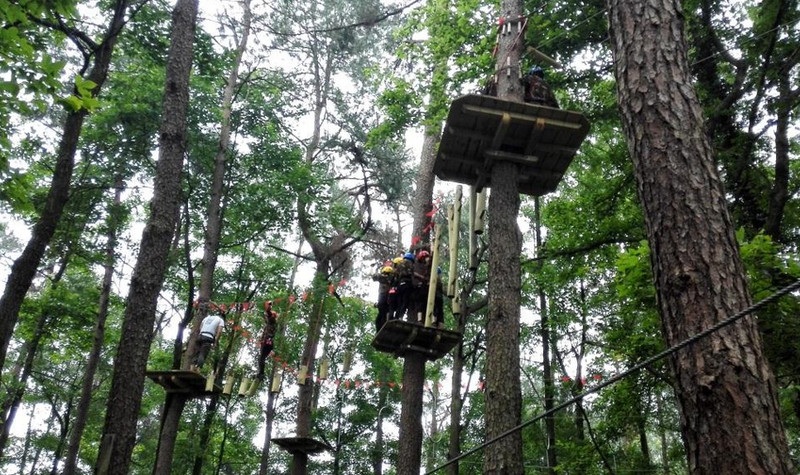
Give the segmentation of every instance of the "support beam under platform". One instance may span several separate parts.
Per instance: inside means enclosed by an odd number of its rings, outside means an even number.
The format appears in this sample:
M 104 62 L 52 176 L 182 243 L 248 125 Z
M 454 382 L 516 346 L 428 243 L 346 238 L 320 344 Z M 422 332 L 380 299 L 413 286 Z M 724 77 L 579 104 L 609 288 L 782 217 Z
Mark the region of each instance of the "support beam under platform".
M 187 394 L 191 397 L 204 397 L 221 393 L 223 388 L 215 384 L 212 391 L 207 391 L 206 388 L 207 381 L 205 376 L 195 371 L 181 370 L 173 370 L 155 371 L 151 370 L 146 372 L 146 376 L 164 388 L 167 393 L 180 393 Z
M 479 189 L 490 185 L 491 169 L 495 161 L 508 161 L 516 163 L 519 169 L 518 180 L 520 193 L 538 196 L 554 191 L 559 183 L 589 130 L 589 123 L 581 113 L 527 103 L 503 100 L 492 96 L 472 94 L 460 97 L 454 101 L 450 109 L 433 170 L 440 179 L 473 185 Z
M 287 438 L 273 438 L 272 441 L 273 442 L 291 454 L 299 453 L 307 455 L 315 455 L 327 450 L 332 452 L 334 449 L 329 445 L 323 442 L 307 437 L 291 437 Z
M 461 334 L 454 331 L 425 326 L 403 320 L 389 320 L 384 325 L 373 340 L 372 345 L 375 349 L 401 357 L 410 352 L 416 352 L 424 354 L 430 360 L 435 360 L 441 358 L 457 345 L 461 338 Z

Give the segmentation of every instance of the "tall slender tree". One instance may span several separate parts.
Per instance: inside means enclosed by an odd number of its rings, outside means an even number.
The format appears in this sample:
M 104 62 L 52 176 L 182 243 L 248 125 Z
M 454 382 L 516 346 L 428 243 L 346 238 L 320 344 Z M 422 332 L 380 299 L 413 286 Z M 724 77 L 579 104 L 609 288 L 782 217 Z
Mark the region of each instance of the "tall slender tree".
M 43 255 L 53 236 L 69 196 L 70 184 L 74 168 L 76 151 L 84 120 L 89 111 L 90 103 L 99 92 L 107 77 L 115 44 L 126 21 L 126 15 L 130 2 L 126 0 L 116 0 L 114 4 L 107 28 L 100 42 L 96 43 L 82 32 L 63 21 L 52 24 L 46 21 L 40 22 L 61 31 L 77 42 L 78 48 L 85 53 L 86 62 L 79 80 L 87 81 L 82 88 L 76 87 L 74 101 L 70 102 L 57 150 L 52 179 L 45 204 L 37 221 L 31 232 L 31 237 L 19 258 L 14 262 L 0 302 L 0 370 L 3 366 L 22 302 L 31 285 Z
M 520 423 L 522 401 L 519 364 L 521 271 L 520 266 L 521 236 L 517 222 L 520 204 L 517 180 L 517 165 L 511 162 L 498 161 L 493 164 L 491 175 L 492 185 L 488 207 L 490 253 L 489 258 L 489 311 L 486 330 L 486 398 L 485 420 L 487 439 L 495 437 Z M 498 97 L 522 102 L 523 96 L 519 67 L 523 45 L 517 34 L 500 35 L 497 53 Z M 483 473 L 523 474 L 521 433 L 517 432 L 497 442 L 485 455 Z M 522 2 L 518 0 L 502 0 L 501 17 L 512 20 L 523 18 Z
M 180 207 L 180 180 L 185 151 L 186 119 L 189 97 L 189 82 L 198 6 L 198 0 L 178 0 L 173 11 L 173 27 L 167 62 L 162 124 L 159 142 L 159 159 L 157 164 L 154 191 L 148 222 L 143 232 L 138 258 L 131 280 L 122 329 L 122 335 L 114 362 L 114 370 L 97 464 L 95 468 L 97 473 L 127 474 L 136 438 L 136 427 L 144 384 L 144 376 L 153 334 L 157 299 L 163 283 L 171 241 L 174 236 Z
M 193 362 L 201 322 L 208 315 L 223 223 L 223 207 L 224 181 L 228 159 L 231 154 L 230 136 L 232 131 L 231 118 L 232 108 L 242 60 L 247 47 L 251 23 L 250 0 L 243 0 L 241 4 L 243 12 L 241 33 L 235 35 L 237 39 L 234 56 L 222 95 L 220 131 L 217 149 L 215 156 L 210 198 L 208 207 L 198 299 L 197 311 L 187 347 L 186 356 L 183 362 L 183 368 L 187 369 Z M 174 447 L 181 415 L 188 399 L 187 395 L 170 393 L 166 398 L 154 474 L 169 474 L 171 469 Z

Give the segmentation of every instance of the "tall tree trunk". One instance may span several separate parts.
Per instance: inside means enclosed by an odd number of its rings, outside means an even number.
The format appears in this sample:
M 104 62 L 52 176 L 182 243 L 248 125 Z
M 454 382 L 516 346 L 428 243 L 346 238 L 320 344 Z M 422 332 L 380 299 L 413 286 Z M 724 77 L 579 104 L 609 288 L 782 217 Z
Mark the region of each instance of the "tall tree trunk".
M 0 456 L 4 452 L 9 439 L 11 426 L 12 426 L 17 412 L 27 388 L 27 382 L 33 369 L 33 363 L 39 347 L 51 320 L 50 314 L 42 313 L 39 317 L 34 333 L 31 339 L 25 343 L 23 351 L 25 357 L 17 375 L 13 378 L 14 383 L 7 395 L 0 410 L 3 418 L 0 427 Z
M 499 161 L 494 163 L 491 173 L 492 186 L 488 206 L 490 254 L 489 259 L 489 310 L 486 335 L 486 389 L 485 418 L 487 439 L 495 437 L 519 424 L 521 420 L 521 388 L 519 362 L 519 340 L 521 275 L 520 270 L 521 237 L 517 222 L 520 203 L 517 180 L 517 164 Z M 519 60 L 523 45 L 513 28 L 513 33 L 501 35 L 498 47 L 498 97 L 522 102 L 523 94 L 519 72 Z M 521 432 L 516 432 L 494 444 L 485 454 L 483 472 L 493 474 L 523 474 Z M 501 14 L 506 19 L 520 19 L 523 13 L 521 0 L 503 0 Z
M 414 220 L 412 235 L 414 239 L 426 243 L 430 240 L 429 234 L 422 230 L 427 226 L 429 219 L 427 215 L 433 208 L 432 200 L 435 181 L 434 168 L 438 145 L 441 134 L 441 126 L 428 126 L 425 128 L 419 168 L 417 172 L 414 194 L 412 198 L 412 209 Z
M 34 417 L 28 418 L 28 423 L 24 445 L 19 468 L 19 475 L 26 475 L 26 466 L 29 452 L 33 435 L 33 423 Z M 33 403 L 31 410 L 31 414 L 35 414 L 37 410 L 37 404 Z M 32 469 L 30 473 L 34 473 Z
M 259 470 L 259 475 L 268 475 L 269 471 L 269 458 L 271 442 L 272 428 L 275 415 L 275 408 L 277 393 L 273 392 L 271 386 L 268 391 L 267 405 L 265 411 L 265 439 L 262 449 Z M 271 381 L 273 381 L 277 370 L 277 363 L 273 363 L 268 385 L 271 385 Z
M 325 317 L 325 303 L 327 292 L 327 278 L 329 271 L 329 260 L 317 261 L 312 294 L 314 299 L 309 320 L 303 352 L 300 361 L 300 365 L 305 367 L 307 376 L 304 384 L 299 384 L 296 425 L 296 437 L 311 437 L 312 417 L 312 404 L 314 388 L 313 377 L 315 366 L 315 357 Z M 300 453 L 293 454 L 292 473 L 296 475 L 307 473 L 308 456 Z
M 4 365 L 7 351 L 23 300 L 30 287 L 43 255 L 53 236 L 69 196 L 70 182 L 74 167 L 74 161 L 83 122 L 88 110 L 82 107 L 79 111 L 71 111 L 67 114 L 61 138 L 57 149 L 55 166 L 51 183 L 43 210 L 31 233 L 31 237 L 21 255 L 14 263 L 8 278 L 3 295 L 0 299 L 0 370 Z M 95 97 L 106 80 L 114 46 L 119 34 L 125 23 L 125 14 L 128 4 L 128 0 L 117 0 L 114 5 L 114 12 L 102 41 L 92 53 L 94 59 L 91 71 L 84 77 L 97 84 L 92 93 Z
M 715 165 L 689 69 L 680 3 L 674 0 L 608 0 L 619 105 L 645 217 L 662 326 L 667 345 L 674 345 L 747 307 L 751 302 L 722 186 Z M 764 357 L 754 317 L 749 317 L 693 344 L 671 359 L 680 414 L 682 432 L 690 473 L 794 473 L 778 406 L 775 381 Z
M 223 211 L 222 200 L 224 192 L 224 182 L 227 160 L 230 153 L 231 118 L 233 99 L 243 55 L 246 50 L 250 31 L 251 19 L 250 0 L 241 1 L 244 10 L 243 17 L 242 34 L 236 48 L 235 57 L 223 93 L 221 108 L 221 121 L 220 132 L 215 159 L 215 165 L 210 193 L 211 193 L 207 214 L 201 277 L 199 287 L 198 308 L 187 349 L 184 367 L 188 367 L 195 353 L 199 331 L 199 324 L 207 314 L 213 286 L 213 276 L 216 266 L 223 220 Z
M 268 475 L 268 470 L 273 421 L 275 416 L 275 406 L 278 393 L 272 391 L 271 385 L 278 370 L 278 363 L 273 360 L 272 367 L 268 381 L 268 392 L 267 407 L 265 411 L 265 436 L 260 459 L 259 475 Z M 295 279 L 300 262 L 304 243 L 304 239 L 300 237 L 288 285 L 288 293 L 294 292 Z M 280 322 L 276 334 L 282 334 L 285 328 Z M 289 303 L 286 309 L 287 317 L 291 308 Z
M 404 363 L 398 450 L 398 475 L 417 474 L 421 465 L 421 453 L 423 438 L 422 422 L 423 398 L 423 390 L 426 358 L 421 354 L 413 353 L 406 354 Z M 415 242 L 426 244 L 430 242 L 430 231 L 426 231 L 430 219 L 427 214 L 432 208 L 433 187 L 435 182 L 433 172 L 436 154 L 436 146 L 440 138 L 440 129 L 432 127 L 426 127 L 417 180 L 412 203 L 414 213 L 412 235 Z
M 233 98 L 243 55 L 247 47 L 251 23 L 250 0 L 245 0 L 241 3 L 243 10 L 243 20 L 242 31 L 223 94 L 221 109 L 221 124 L 211 188 L 211 193 L 207 215 L 202 266 L 199 289 L 197 311 L 194 318 L 183 366 L 187 368 L 192 364 L 196 351 L 201 322 L 208 314 L 213 286 L 213 277 L 216 267 L 223 220 L 223 208 L 222 203 L 227 160 L 230 153 L 231 117 Z M 155 474 L 169 474 L 180 420 L 186 400 L 165 405 L 165 411 L 178 411 L 178 414 L 165 414 L 160 434 L 156 466 L 161 468 Z M 185 399 L 185 395 L 170 395 L 169 399 Z M 202 458 L 195 462 L 195 467 L 202 464 Z
M 461 420 L 462 404 L 461 400 L 462 382 L 462 374 L 464 366 L 464 342 L 462 337 L 457 346 L 453 358 L 451 382 L 451 392 L 449 434 L 448 453 L 448 460 L 455 458 L 460 454 L 461 450 L 460 444 L 461 438 Z M 466 312 L 462 310 L 462 314 L 457 317 L 457 323 L 456 330 L 463 336 L 467 316 Z M 449 475 L 458 475 L 459 469 L 458 461 L 446 466 L 446 473 Z M 462 292 L 462 302 L 466 302 L 465 296 L 466 292 Z
M 59 432 L 58 442 L 54 451 L 51 471 L 51 475 L 56 475 L 59 473 L 58 468 L 64 449 L 67 444 L 67 440 L 70 427 L 71 414 L 74 403 L 74 398 L 70 397 L 67 402 L 67 407 L 64 416 L 59 418 L 61 429 Z
M 109 225 L 105 254 L 104 274 L 98 308 L 98 314 L 93 333 L 93 344 L 89 354 L 82 384 L 81 392 L 72 429 L 70 433 L 68 448 L 63 471 L 63 475 L 73 475 L 77 469 L 77 460 L 82 436 L 87 423 L 94 385 L 94 378 L 100 359 L 100 355 L 104 344 L 105 332 L 105 325 L 107 317 L 114 271 L 115 253 L 117 241 L 117 234 L 121 221 L 120 208 L 123 185 L 122 180 L 116 180 L 113 204 L 109 209 Z
M 27 388 L 27 382 L 33 370 L 34 361 L 40 345 L 55 317 L 47 313 L 42 313 L 39 317 L 31 339 L 25 342 L 20 352 L 19 358 L 14 366 L 9 379 L 14 382 L 0 408 L 0 414 L 3 418 L 0 422 L 0 457 L 3 453 L 10 435 L 10 430 Z M 59 269 L 52 278 L 51 285 L 55 288 L 60 282 L 70 261 L 70 254 L 63 256 Z
M 412 352 L 405 355 L 403 371 L 403 385 L 401 391 L 401 413 L 399 427 L 397 475 L 418 475 L 421 464 L 421 450 L 423 438 L 422 416 L 423 406 L 423 393 L 426 357 L 421 353 Z
M 429 448 L 426 460 L 426 471 L 430 471 L 434 468 L 436 461 L 436 441 L 439 431 L 437 416 L 438 402 L 438 382 L 432 380 L 431 385 L 431 402 L 430 400 L 431 417 L 429 429 L 430 433 L 428 438 L 429 442 Z
M 212 427 L 216 413 L 216 409 L 219 401 L 218 395 L 213 395 L 206 409 L 203 424 L 200 430 L 199 442 L 192 471 L 193 475 L 201 475 L 206 453 L 208 449 L 211 432 Z M 163 473 L 170 473 L 168 471 Z
M 555 386 L 552 365 L 552 353 L 550 347 L 552 339 L 549 321 L 549 312 L 545 293 L 541 285 L 538 292 L 541 322 L 540 323 L 540 333 L 542 341 L 543 375 L 544 409 L 547 413 L 554 407 L 555 395 Z M 555 426 L 555 414 L 551 413 L 545 417 L 547 474 L 554 475 L 557 464 L 557 454 Z M 544 250 L 541 229 L 541 219 L 540 198 L 536 197 L 534 203 L 536 252 L 538 257 L 542 257 Z
M 381 380 L 384 384 L 381 385 L 379 390 L 378 409 L 376 420 L 375 443 L 372 449 L 372 453 L 373 475 L 382 475 L 383 471 L 384 447 L 384 431 L 383 426 L 384 418 L 382 411 L 387 405 L 389 388 L 386 384 L 388 377 L 388 372 L 384 371 L 381 376 Z
M 144 375 L 152 339 L 157 299 L 164 279 L 172 237 L 175 231 L 180 205 L 180 179 L 185 151 L 186 118 L 194 36 L 198 6 L 198 0 L 178 0 L 173 11 L 173 25 L 166 71 L 166 81 L 159 152 L 150 216 L 142 236 L 139 255 L 132 277 L 122 329 L 122 334 L 114 364 L 114 370 L 96 471 L 100 474 L 127 474 L 135 441 L 136 425 L 144 384 Z
M 776 116 L 774 181 L 770 196 L 767 220 L 765 226 L 765 232 L 776 242 L 783 242 L 781 230 L 784 210 L 789 197 L 790 157 L 790 143 L 788 134 L 792 105 L 796 99 L 791 92 L 790 79 L 786 74 L 779 78 L 779 93 Z

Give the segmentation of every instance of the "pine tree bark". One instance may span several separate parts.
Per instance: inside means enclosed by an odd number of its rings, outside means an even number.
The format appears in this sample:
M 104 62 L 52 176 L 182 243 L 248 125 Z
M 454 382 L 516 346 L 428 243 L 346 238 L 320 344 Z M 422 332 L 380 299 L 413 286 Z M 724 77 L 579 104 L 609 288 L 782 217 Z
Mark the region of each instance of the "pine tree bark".
M 521 390 L 519 360 L 519 340 L 521 276 L 520 271 L 521 235 L 517 224 L 520 202 L 517 180 L 518 166 L 509 162 L 494 162 L 491 174 L 492 187 L 488 207 L 490 253 L 489 258 L 489 309 L 486 334 L 486 405 L 485 410 L 486 438 L 491 439 L 519 424 L 521 420 Z M 498 97 L 522 102 L 523 92 L 520 80 L 519 61 L 523 44 L 517 39 L 516 30 L 512 33 L 500 36 L 497 55 L 498 59 Z M 523 474 L 521 433 L 517 431 L 492 445 L 485 453 L 483 472 L 487 474 Z M 522 2 L 518 0 L 503 0 L 501 12 L 503 17 L 509 20 L 516 20 L 522 16 Z
M 75 157 L 84 119 L 88 112 L 84 107 L 77 111 L 71 111 L 67 114 L 61 138 L 57 149 L 56 160 L 50 187 L 43 209 L 31 233 L 31 237 L 22 253 L 12 266 L 0 303 L 0 369 L 4 366 L 5 358 L 22 303 L 29 289 L 45 251 L 53 236 L 69 196 L 70 182 L 74 167 Z M 97 85 L 91 93 L 96 96 L 99 92 L 107 77 L 113 50 L 119 34 L 125 23 L 125 14 L 128 4 L 128 0 L 117 0 L 114 5 L 114 12 L 103 40 L 93 52 L 94 60 L 91 71 L 84 77 Z
M 635 169 L 639 198 L 643 205 L 663 331 L 667 345 L 673 345 L 746 308 L 751 302 L 726 201 L 689 70 L 681 4 L 675 0 L 608 0 L 617 89 L 624 130 Z M 700 341 L 671 358 L 684 442 L 690 473 L 750 474 L 755 473 L 794 473 L 779 412 L 775 382 L 764 356 L 754 317 L 749 317 Z
M 397 475 L 418 475 L 421 467 L 421 450 L 423 438 L 422 414 L 423 408 L 423 393 L 426 359 L 422 353 L 411 352 L 405 356 L 403 371 L 403 384 L 401 392 L 401 414 L 399 424 L 399 432 L 397 470 Z
M 173 11 L 173 23 L 170 50 L 168 54 L 162 124 L 159 143 L 159 155 L 149 219 L 143 233 L 138 258 L 131 280 L 122 329 L 122 337 L 118 346 L 96 471 L 100 474 L 128 474 L 136 433 L 136 426 L 144 384 L 144 378 L 153 332 L 157 300 L 164 278 L 172 239 L 175 232 L 180 206 L 180 179 L 185 151 L 186 123 L 189 95 L 189 83 L 198 4 L 198 0 L 178 0 Z

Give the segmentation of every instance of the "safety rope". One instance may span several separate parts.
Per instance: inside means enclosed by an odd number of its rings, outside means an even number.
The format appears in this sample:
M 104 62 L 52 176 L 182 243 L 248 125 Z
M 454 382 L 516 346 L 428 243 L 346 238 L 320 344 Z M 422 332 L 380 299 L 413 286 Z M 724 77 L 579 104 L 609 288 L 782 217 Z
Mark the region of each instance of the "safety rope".
M 426 475 L 430 475 L 522 429 L 560 410 L 580 401 L 584 398 L 601 390 L 654 363 L 731 324 L 794 291 L 800 289 L 800 280 L 796 281 L 746 309 L 683 341 L 657 354 L 619 374 L 583 393 L 563 402 L 531 419 L 518 425 L 450 460 L 426 473 Z

